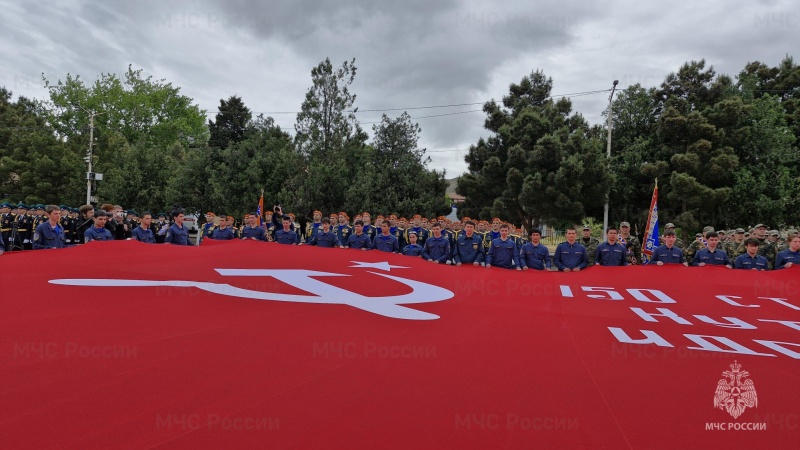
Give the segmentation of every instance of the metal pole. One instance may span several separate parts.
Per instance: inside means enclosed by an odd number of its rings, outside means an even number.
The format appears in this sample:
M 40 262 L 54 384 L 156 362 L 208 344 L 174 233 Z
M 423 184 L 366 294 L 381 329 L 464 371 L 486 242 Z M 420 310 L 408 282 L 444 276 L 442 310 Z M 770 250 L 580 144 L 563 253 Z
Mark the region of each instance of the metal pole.
M 93 140 L 94 118 L 95 114 L 93 112 L 90 116 L 90 139 L 89 146 L 87 154 L 88 170 L 87 175 L 87 192 L 86 203 L 87 205 L 91 204 L 91 192 L 92 182 L 91 175 L 93 167 L 92 166 L 92 150 Z
M 610 160 L 611 156 L 611 149 L 612 121 L 613 109 L 612 111 L 613 102 L 612 102 L 615 89 L 618 83 L 618 80 L 614 80 L 611 92 L 609 98 L 609 103 L 607 119 L 607 126 L 608 130 L 607 139 L 607 159 Z M 609 190 L 606 192 L 604 209 L 603 232 L 601 239 L 605 238 L 608 229 L 610 188 L 609 185 Z

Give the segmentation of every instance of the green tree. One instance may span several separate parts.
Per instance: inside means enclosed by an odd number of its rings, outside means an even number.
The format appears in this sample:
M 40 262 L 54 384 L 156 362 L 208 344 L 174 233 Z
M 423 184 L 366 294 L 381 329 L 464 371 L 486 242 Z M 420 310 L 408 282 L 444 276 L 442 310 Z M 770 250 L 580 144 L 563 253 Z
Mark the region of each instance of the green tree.
M 466 158 L 469 172 L 459 178 L 457 192 L 467 198 L 461 212 L 472 217 L 487 218 L 496 215 L 513 222 L 536 227 L 547 221 L 569 220 L 575 222 L 602 211 L 605 193 L 611 183 L 602 143 L 587 136 L 590 128 L 581 115 L 571 113 L 572 105 L 568 99 L 555 100 L 551 98 L 552 80 L 540 71 L 535 71 L 521 80 L 520 84 L 512 84 L 501 106 L 492 101 L 485 103 L 484 110 L 487 114 L 484 127 L 495 134 L 472 145 Z
M 296 202 L 298 209 L 305 214 L 310 214 L 313 209 L 328 211 L 339 211 L 347 208 L 346 193 L 349 185 L 356 177 L 363 160 L 367 136 L 356 120 L 353 107 L 356 97 L 349 89 L 356 75 L 355 60 L 345 62 L 336 71 L 327 58 L 312 70 L 312 86 L 307 93 L 296 122 L 295 149 L 304 158 L 304 169 L 297 174 L 301 185 Z
M 227 148 L 230 143 L 238 143 L 245 139 L 245 135 L 248 125 L 252 118 L 252 114 L 249 108 L 245 106 L 241 98 L 237 96 L 231 96 L 227 101 L 221 99 L 219 108 L 214 121 L 209 120 L 208 125 L 210 134 L 209 143 L 210 146 L 222 149 Z
M 440 215 L 449 213 L 450 205 L 444 196 L 447 186 L 444 173 L 427 169 L 430 158 L 425 156 L 425 149 L 417 147 L 421 130 L 418 124 L 414 123 L 405 111 L 401 116 L 393 119 L 384 114 L 380 123 L 373 126 L 373 142 L 367 149 L 364 161 L 347 193 L 346 203 L 360 210 L 387 212 L 409 215 L 418 213 L 428 215 Z
M 85 200 L 85 179 L 82 159 L 60 142 L 47 122 L 40 104 L 21 96 L 15 104 L 10 101 L 12 93 L 4 88 L 0 88 L 0 197 L 29 203 L 80 204 Z
M 613 103 L 613 117 L 611 170 L 614 176 L 609 199 L 611 224 L 617 224 L 622 221 L 631 222 L 633 230 L 642 229 L 645 224 L 655 177 L 669 178 L 669 163 L 657 161 L 656 129 L 657 119 L 654 110 L 654 89 L 646 89 L 637 83 L 619 92 Z
M 731 200 L 728 204 L 727 217 L 729 222 L 745 225 L 752 225 L 756 222 L 768 223 L 774 226 L 798 223 L 800 216 L 797 206 L 800 195 L 800 152 L 796 146 L 797 139 L 787 124 L 785 114 L 778 96 L 764 95 L 753 101 L 745 119 L 747 126 L 747 139 L 742 142 L 737 152 L 742 155 L 743 164 L 735 173 L 735 180 Z
M 122 79 L 114 74 L 103 74 L 91 85 L 87 86 L 79 76 L 67 75 L 64 81 L 51 82 L 44 77 L 45 86 L 49 92 L 47 120 L 72 152 L 83 157 L 89 145 L 90 130 L 93 122 L 95 171 L 108 174 L 124 165 L 129 168 L 136 161 L 142 161 L 136 154 L 146 152 L 157 161 L 174 153 L 172 146 L 205 145 L 208 138 L 205 114 L 189 97 L 180 94 L 180 89 L 165 81 L 142 76 L 142 69 L 134 70 L 129 66 Z M 126 178 L 119 176 L 111 176 L 100 184 L 100 192 L 121 193 L 128 189 Z M 168 185 L 168 178 L 153 178 L 152 184 L 162 186 Z M 159 171 L 147 175 L 154 177 L 171 176 L 171 172 Z M 106 197 L 110 201 L 117 203 L 125 202 Z M 164 165 L 169 167 L 169 161 L 164 160 Z
M 724 145 L 724 131 L 710 122 L 709 116 L 717 105 L 732 96 L 737 95 L 730 78 L 726 76 L 717 77 L 713 67 L 705 68 L 705 61 L 685 63 L 676 73 L 669 74 L 655 94 L 656 110 L 658 115 L 657 134 L 659 147 L 656 160 L 669 162 L 670 177 L 660 186 L 660 194 L 665 201 L 660 202 L 660 216 L 686 230 L 699 230 L 703 225 L 712 224 L 724 225 L 722 212 L 731 195 L 735 171 L 739 165 L 739 160 L 732 147 Z M 652 173 L 654 166 L 644 167 L 645 173 Z M 663 163 L 655 162 L 662 168 Z

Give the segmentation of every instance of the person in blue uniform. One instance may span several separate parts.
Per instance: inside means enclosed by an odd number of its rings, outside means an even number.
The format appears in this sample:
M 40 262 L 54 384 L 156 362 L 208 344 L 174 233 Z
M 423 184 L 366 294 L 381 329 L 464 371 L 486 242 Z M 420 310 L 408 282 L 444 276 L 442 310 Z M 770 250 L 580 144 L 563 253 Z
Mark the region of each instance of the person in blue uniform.
M 355 249 L 359 249 L 364 251 L 372 249 L 372 243 L 371 239 L 367 235 L 363 233 L 363 220 L 356 220 L 354 223 L 355 232 L 349 236 L 348 241 L 347 239 L 346 247 Z
M 230 221 L 226 218 L 229 217 L 232 219 L 232 216 L 222 216 L 217 227 L 210 233 L 209 238 L 215 240 L 231 240 L 235 239 L 235 235 L 234 231 L 230 225 Z
M 212 231 L 216 228 L 215 219 L 216 215 L 212 212 L 208 211 L 205 215 L 206 221 L 200 229 L 198 233 L 198 246 L 202 241 L 202 239 L 209 237 Z
M 267 241 L 266 229 L 258 224 L 258 214 L 254 212 L 249 214 L 245 217 L 246 225 L 242 230 L 241 235 L 241 240 L 253 240 L 265 242 Z
M 330 218 L 321 218 L 322 227 L 312 238 L 308 244 L 314 246 L 314 245 L 325 248 L 330 248 L 335 247 L 344 248 L 341 244 L 336 234 L 331 231 L 331 222 Z
M 577 242 L 577 230 L 573 227 L 566 230 L 566 235 L 567 241 L 559 244 L 556 248 L 553 259 L 553 263 L 559 271 L 569 272 L 570 271 L 580 271 L 588 266 L 588 256 L 584 246 Z
M 366 235 L 370 237 L 370 239 L 374 241 L 374 238 L 381 233 L 375 226 L 371 225 L 371 215 L 367 212 L 363 212 L 361 216 L 363 224 L 364 224 L 363 231 Z
M 671 228 L 664 233 L 664 238 L 665 244 L 658 247 L 653 251 L 651 262 L 655 262 L 659 266 L 666 264 L 678 264 L 689 265 L 685 262 L 683 251 L 675 245 L 677 238 L 675 233 Z
M 531 234 L 531 242 L 524 243 L 520 251 L 520 260 L 523 270 L 531 269 L 538 270 L 552 270 L 549 250 L 541 241 L 541 230 L 537 229 L 532 229 Z
M 796 264 L 800 264 L 800 235 L 794 235 L 788 243 L 789 248 L 778 253 L 776 257 L 776 261 L 775 268 L 778 269 L 790 268 Z
M 94 222 L 94 226 L 86 230 L 84 234 L 84 240 L 86 244 L 92 241 L 109 241 L 114 240 L 112 233 L 105 227 L 109 217 L 107 213 L 101 209 L 97 209 L 93 218 Z
M 628 257 L 626 247 L 617 241 L 618 235 L 618 230 L 614 227 L 609 227 L 607 230 L 607 241 L 598 245 L 595 251 L 594 259 L 596 265 L 609 266 L 628 266 Z
M 338 217 L 338 224 L 335 229 L 333 229 L 339 240 L 343 244 L 347 243 L 354 230 L 349 224 L 349 216 L 344 212 L 339 212 Z
M 493 266 L 510 269 L 522 270 L 519 260 L 519 255 L 517 245 L 513 240 L 509 238 L 509 228 L 507 224 L 502 224 L 499 229 L 500 237 L 496 239 L 492 240 L 487 254 L 485 267 L 489 268 Z
M 448 238 L 442 234 L 442 226 L 439 222 L 433 224 L 431 230 L 433 234 L 424 244 L 424 250 L 422 254 L 422 258 L 433 263 L 446 264 L 450 258 L 451 254 L 450 246 L 450 242 Z
M 409 242 L 402 250 L 402 254 L 406 256 L 420 257 L 425 249 L 417 243 L 417 233 L 412 230 L 405 235 L 409 238 Z
M 390 233 L 390 228 L 388 223 L 382 223 L 381 228 L 381 233 L 375 236 L 373 243 L 373 249 L 381 250 L 386 252 L 399 253 L 399 243 L 397 238 Z
M 744 241 L 744 245 L 746 246 L 746 253 L 738 256 L 735 260 L 734 267 L 737 269 L 742 269 L 762 271 L 769 269 L 769 264 L 767 258 L 759 254 L 758 253 L 760 242 L 757 238 L 749 238 Z
M 712 231 L 706 233 L 706 243 L 707 247 L 701 249 L 696 252 L 691 265 L 701 267 L 707 265 L 715 265 L 724 266 L 731 268 L 732 266 L 726 252 L 718 247 L 719 245 L 719 233 Z
M 32 242 L 32 249 L 38 249 L 65 248 L 66 239 L 64 230 L 59 223 L 60 219 L 60 208 L 56 205 L 48 205 L 45 210 L 46 215 L 48 220 L 41 223 L 37 226 L 34 232 Z
M 312 215 L 313 221 L 307 224 L 305 230 L 305 242 L 310 243 L 311 239 L 315 236 L 318 231 L 322 229 L 322 217 L 323 215 L 321 211 L 315 210 Z
M 453 260 L 456 266 L 460 266 L 463 264 L 472 264 L 476 266 L 485 264 L 485 258 L 483 242 L 483 237 L 475 233 L 476 223 L 470 219 L 464 222 L 464 228 L 463 232 L 459 233 L 454 241 L 453 256 Z
M 188 229 L 183 225 L 185 214 L 182 209 L 177 209 L 172 212 L 173 224 L 166 230 L 164 244 L 183 245 L 189 245 Z
M 296 232 L 292 230 L 292 219 L 287 215 L 283 215 L 281 222 L 281 229 L 275 231 L 274 241 L 280 244 L 293 245 L 301 243 Z
M 412 218 L 412 222 L 410 227 L 405 230 L 405 236 L 403 240 L 409 243 L 408 234 L 412 231 L 417 234 L 417 240 L 418 244 L 423 245 L 425 241 L 428 237 L 428 232 L 422 225 L 422 219 L 420 215 L 414 215 Z
M 155 244 L 156 242 L 155 234 L 151 228 L 152 220 L 152 215 L 149 211 L 142 214 L 141 220 L 138 227 L 134 228 L 131 233 L 131 239 L 150 244 Z

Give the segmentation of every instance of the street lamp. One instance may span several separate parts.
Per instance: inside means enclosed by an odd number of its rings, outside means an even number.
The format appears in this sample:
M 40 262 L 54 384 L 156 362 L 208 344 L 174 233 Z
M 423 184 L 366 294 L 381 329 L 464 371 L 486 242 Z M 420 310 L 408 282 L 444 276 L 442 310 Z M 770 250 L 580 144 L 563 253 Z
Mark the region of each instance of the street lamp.
M 612 108 L 613 102 L 612 102 L 614 93 L 617 85 L 618 85 L 618 80 L 614 80 L 611 92 L 609 98 L 609 102 L 607 120 L 607 126 L 608 130 L 607 139 L 607 159 L 610 160 L 611 156 L 611 146 L 612 124 L 612 118 L 613 112 Z M 603 237 L 605 237 L 607 232 L 608 226 L 609 207 L 610 189 L 610 185 L 606 194 L 604 210 L 603 233 Z

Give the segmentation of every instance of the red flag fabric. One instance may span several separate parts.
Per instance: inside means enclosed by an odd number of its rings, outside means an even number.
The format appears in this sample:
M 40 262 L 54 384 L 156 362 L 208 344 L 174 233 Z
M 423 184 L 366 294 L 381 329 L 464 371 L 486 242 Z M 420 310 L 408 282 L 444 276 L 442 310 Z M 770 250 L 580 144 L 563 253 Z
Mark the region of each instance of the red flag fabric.
M 581 448 L 795 448 L 800 437 L 797 385 L 800 377 L 800 299 L 797 268 L 760 273 L 715 267 L 688 268 L 681 266 L 592 267 L 577 274 L 445 266 L 395 254 L 238 241 L 191 247 L 122 242 L 96 242 L 66 250 L 11 253 L 0 257 L 4 278 L 0 378 L 0 440 L 5 448 Z

